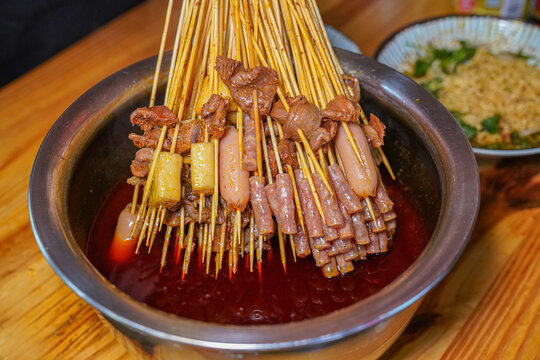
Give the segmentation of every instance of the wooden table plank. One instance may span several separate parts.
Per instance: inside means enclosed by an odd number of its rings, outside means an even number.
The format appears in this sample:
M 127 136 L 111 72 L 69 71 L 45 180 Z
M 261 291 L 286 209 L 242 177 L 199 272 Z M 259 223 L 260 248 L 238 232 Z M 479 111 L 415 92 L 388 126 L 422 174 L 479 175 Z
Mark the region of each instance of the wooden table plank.
M 71 103 L 94 84 L 117 70 L 157 52 L 166 4 L 166 0 L 155 0 L 146 2 L 99 29 L 27 74 L 0 89 L 0 129 L 2 148 L 0 152 L 0 359 L 128 359 L 132 358 L 99 320 L 94 310 L 69 290 L 50 268 L 39 251 L 30 228 L 27 203 L 27 188 L 32 164 L 40 144 L 51 125 Z M 540 204 L 537 169 L 522 178 L 529 181 L 516 184 L 503 194 L 496 195 L 490 184 L 497 183 L 490 163 L 482 175 L 484 182 L 484 199 L 478 222 L 469 246 L 449 276 L 429 294 L 411 324 L 383 359 L 477 358 L 482 357 L 533 359 L 540 351 L 540 285 L 539 242 Z M 359 44 L 364 53 L 371 55 L 381 41 L 393 31 L 410 22 L 451 11 L 450 1 L 408 0 L 318 0 L 324 20 L 345 33 Z M 518 201 L 518 206 L 503 195 L 518 191 L 521 186 L 528 190 L 532 199 Z

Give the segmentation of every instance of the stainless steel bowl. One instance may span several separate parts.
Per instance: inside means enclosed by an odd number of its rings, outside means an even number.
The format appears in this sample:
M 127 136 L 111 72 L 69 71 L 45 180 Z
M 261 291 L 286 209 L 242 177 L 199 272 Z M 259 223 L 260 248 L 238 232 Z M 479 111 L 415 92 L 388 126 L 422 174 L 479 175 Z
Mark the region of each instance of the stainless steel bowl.
M 424 295 L 448 273 L 465 246 L 476 219 L 479 206 L 479 178 L 476 162 L 467 139 L 458 125 L 440 103 L 417 84 L 399 73 L 366 57 L 337 50 L 345 71 L 359 77 L 363 91 L 362 103 L 367 112 L 376 112 L 387 124 L 386 152 L 401 181 L 405 183 L 420 210 L 430 234 L 429 243 L 419 258 L 398 278 L 375 295 L 343 309 L 318 318 L 285 324 L 250 326 L 226 326 L 181 318 L 150 308 L 119 291 L 94 268 L 84 254 L 85 243 L 95 214 L 111 189 L 126 177 L 135 150 L 126 137 L 130 131 L 129 114 L 134 108 L 147 103 L 155 59 L 149 59 L 133 65 L 107 78 L 79 98 L 57 121 L 45 139 L 36 158 L 30 182 L 29 197 L 30 216 L 36 240 L 49 263 L 66 284 L 107 319 L 128 348 L 142 356 L 151 355 L 157 358 L 272 358 L 284 355 L 289 359 L 300 358 L 325 359 L 330 356 L 342 359 L 372 358 L 381 354 L 402 332 Z

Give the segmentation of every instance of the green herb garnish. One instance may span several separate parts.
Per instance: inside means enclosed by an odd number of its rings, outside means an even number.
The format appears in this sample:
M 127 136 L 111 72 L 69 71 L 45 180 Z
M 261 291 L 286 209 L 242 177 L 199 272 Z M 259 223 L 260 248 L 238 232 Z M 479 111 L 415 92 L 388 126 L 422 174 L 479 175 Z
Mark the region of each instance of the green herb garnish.
M 419 77 L 425 75 L 429 69 L 431 65 L 430 63 L 421 59 L 418 59 L 415 63 L 413 72 L 413 76 L 415 77 Z
M 458 117 L 456 117 L 456 119 L 459 124 L 465 133 L 465 134 L 469 140 L 470 140 L 476 136 L 477 132 L 476 128 L 468 124 Z
M 485 119 L 481 121 L 482 130 L 486 131 L 491 134 L 497 134 L 500 132 L 499 128 L 500 114 L 496 114 L 492 116 Z

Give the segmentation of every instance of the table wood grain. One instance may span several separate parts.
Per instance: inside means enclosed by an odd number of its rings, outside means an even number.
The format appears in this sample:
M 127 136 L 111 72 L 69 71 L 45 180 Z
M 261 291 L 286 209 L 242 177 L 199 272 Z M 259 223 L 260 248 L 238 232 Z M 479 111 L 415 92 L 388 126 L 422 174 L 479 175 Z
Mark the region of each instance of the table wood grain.
M 52 124 L 72 102 L 100 80 L 122 68 L 157 52 L 166 5 L 164 0 L 146 2 L 107 24 L 28 73 L 0 89 L 0 359 L 133 359 L 99 320 L 95 311 L 77 296 L 54 274 L 36 245 L 29 221 L 27 201 L 27 190 L 32 164 L 40 144 Z M 468 246 L 453 270 L 428 296 L 404 333 L 385 355 L 383 359 L 454 359 L 501 358 L 540 359 L 540 159 L 536 157 L 497 163 L 480 161 L 483 199 L 478 222 Z M 366 55 L 372 55 L 379 43 L 393 31 L 412 21 L 452 12 L 450 0 L 318 0 L 324 20 L 355 40 Z

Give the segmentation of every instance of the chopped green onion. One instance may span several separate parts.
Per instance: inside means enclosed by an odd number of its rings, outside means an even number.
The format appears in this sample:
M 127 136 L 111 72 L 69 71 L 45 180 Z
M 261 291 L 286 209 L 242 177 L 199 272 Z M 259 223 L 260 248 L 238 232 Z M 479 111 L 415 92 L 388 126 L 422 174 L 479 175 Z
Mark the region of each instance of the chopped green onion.
M 421 59 L 418 59 L 415 63 L 413 72 L 413 76 L 415 77 L 419 77 L 425 75 L 429 69 L 431 65 L 428 62 Z
M 500 114 L 496 114 L 492 116 L 485 119 L 481 121 L 482 130 L 489 132 L 491 134 L 497 134 L 501 131 L 499 129 Z
M 459 118 L 456 118 L 457 121 L 462 128 L 465 133 L 465 134 L 469 140 L 470 140 L 476 136 L 477 132 L 476 128 L 468 124 L 458 117 Z

